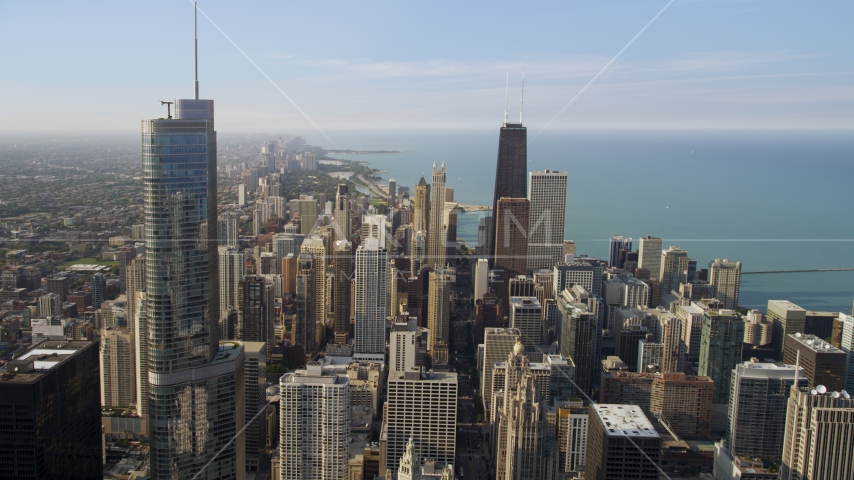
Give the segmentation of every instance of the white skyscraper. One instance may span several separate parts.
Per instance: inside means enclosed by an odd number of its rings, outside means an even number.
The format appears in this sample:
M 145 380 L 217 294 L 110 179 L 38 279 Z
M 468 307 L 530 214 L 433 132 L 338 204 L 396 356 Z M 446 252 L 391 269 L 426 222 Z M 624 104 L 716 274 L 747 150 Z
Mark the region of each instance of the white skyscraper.
M 59 294 L 53 293 L 48 293 L 39 297 L 38 305 L 39 303 L 39 314 L 42 319 L 50 316 L 62 316 L 62 300 Z
M 229 212 L 220 216 L 218 220 L 218 244 L 221 246 L 226 246 L 239 247 L 239 223 L 237 213 Z
M 589 416 L 589 407 L 584 407 L 581 401 L 577 401 L 568 404 L 558 409 L 558 439 L 562 454 L 561 472 L 573 472 L 578 471 L 580 466 L 584 465 L 586 461 L 588 424 Z
M 286 206 L 287 202 L 285 198 L 278 196 L 271 196 L 267 198 L 268 211 L 270 217 L 275 216 L 280 219 L 284 218 L 286 211 Z
M 563 259 L 563 247 L 567 190 L 567 173 L 547 170 L 539 172 L 529 172 L 528 198 L 530 203 L 530 209 L 527 256 L 527 267 L 528 271 L 546 268 L 550 269 Z
M 645 283 L 629 274 L 619 274 L 607 279 L 603 280 L 602 295 L 607 309 L 604 327 L 612 331 L 615 328 L 614 321 L 615 312 L 623 306 L 631 308 L 648 305 L 649 295 L 649 286 Z
M 379 240 L 379 245 L 386 248 L 388 239 L 387 233 L 388 225 L 388 219 L 383 215 L 364 215 L 362 223 L 362 238 L 374 238 Z
M 499 437 L 498 459 L 496 467 L 497 478 L 527 480 L 535 480 L 543 478 L 541 452 L 545 442 L 544 433 L 544 413 L 547 402 L 538 393 L 536 376 L 529 370 L 521 374 L 516 385 L 506 385 L 502 395 L 503 409 L 498 415 L 500 425 L 498 431 L 504 434 Z
M 526 346 L 535 346 L 540 345 L 543 327 L 542 322 L 542 308 L 539 301 L 536 297 L 510 297 L 510 327 L 520 330 L 521 336 L 521 343 Z
M 594 266 L 586 262 L 578 262 L 574 261 L 569 264 L 562 263 L 553 267 L 553 282 L 552 293 L 554 297 L 560 295 L 563 290 L 577 285 L 583 287 L 590 293 L 593 289 L 594 280 L 596 273 Z
M 662 251 L 660 259 L 661 265 L 660 275 L 659 279 L 661 284 L 660 291 L 662 296 L 668 294 L 673 290 L 678 290 L 679 284 L 686 281 L 686 277 L 688 266 L 688 253 L 677 246 L 672 246 L 667 250 Z M 660 299 L 655 299 L 654 304 Z
M 391 329 L 389 341 L 389 373 L 404 372 L 413 367 L 420 365 L 417 355 L 420 346 L 419 342 L 424 329 L 417 326 L 415 319 L 405 323 L 395 323 Z
M 281 480 L 339 480 L 347 478 L 348 455 L 350 439 L 350 384 L 348 376 L 323 372 L 320 362 L 308 362 L 306 369 L 284 374 L 280 381 L 280 441 Z
M 355 281 L 355 308 L 354 313 L 355 323 L 354 356 L 359 359 L 384 361 L 385 343 L 386 304 L 388 273 L 388 255 L 387 251 L 376 238 L 368 238 L 358 248 L 356 254 Z
M 220 305 L 219 320 L 227 318 L 229 311 L 238 309 L 237 297 L 239 284 L 244 275 L 245 261 L 244 254 L 235 247 L 229 246 L 218 246 L 219 254 L 219 267 Z
M 723 308 L 734 309 L 738 307 L 739 291 L 740 287 L 741 265 L 741 261 L 733 261 L 717 259 L 709 263 L 708 269 L 709 275 L 709 284 L 715 286 L 716 298 L 723 303 Z
M 101 330 L 100 352 L 101 400 L 103 406 L 126 407 L 137 401 L 136 389 L 137 383 L 136 379 L 135 350 L 134 334 L 124 329 L 111 329 Z
M 668 312 L 654 313 L 654 316 L 658 324 L 656 330 L 656 340 L 663 344 L 661 371 L 662 373 L 683 372 L 686 364 L 686 350 L 685 345 L 682 340 L 682 331 L 683 323 L 681 319 Z
M 446 465 L 454 463 L 456 440 L 456 423 L 458 388 L 457 374 L 452 372 L 422 372 L 421 368 L 416 367 L 402 373 L 389 373 L 388 382 L 388 394 L 385 406 L 383 427 L 380 437 L 380 442 L 386 442 L 386 468 L 394 471 L 398 470 L 400 458 L 404 455 L 408 441 L 412 437 L 422 458 L 429 458 Z
M 638 267 L 649 270 L 651 279 L 657 279 L 660 277 L 661 269 L 662 243 L 662 239 L 648 236 L 640 239 L 639 243 L 638 262 Z M 653 303 L 657 303 L 658 299 L 654 299 Z
M 253 211 L 254 215 L 253 218 L 253 223 L 257 223 L 257 225 L 254 225 L 255 229 L 260 233 L 260 228 L 264 226 L 269 219 L 270 215 L 270 209 L 268 204 L 264 199 L 259 199 L 255 201 Z
M 823 385 L 791 390 L 787 408 L 785 434 L 779 478 L 787 480 L 836 479 L 854 479 L 854 449 L 851 444 L 854 440 L 854 401 L 849 393 L 829 392 Z
M 845 389 L 849 393 L 854 392 L 854 317 L 840 313 L 840 318 L 843 323 L 842 339 L 840 349 L 847 354 L 844 383 Z
M 704 310 L 696 301 L 690 305 L 677 307 L 675 314 L 683 321 L 682 332 L 682 341 L 686 349 L 686 361 L 694 363 L 699 362 L 700 349 L 704 314 Z
M 484 347 L 483 370 L 481 377 L 481 388 L 482 396 L 486 412 L 490 412 L 488 406 L 491 402 L 492 394 L 492 380 L 494 364 L 497 362 L 504 362 L 513 349 L 518 340 L 521 339 L 521 333 L 518 329 L 512 328 L 487 328 L 484 333 Z
M 473 281 L 474 287 L 474 296 L 473 300 L 476 301 L 482 299 L 483 295 L 488 292 L 489 261 L 485 258 L 480 258 L 475 265 L 474 277 Z

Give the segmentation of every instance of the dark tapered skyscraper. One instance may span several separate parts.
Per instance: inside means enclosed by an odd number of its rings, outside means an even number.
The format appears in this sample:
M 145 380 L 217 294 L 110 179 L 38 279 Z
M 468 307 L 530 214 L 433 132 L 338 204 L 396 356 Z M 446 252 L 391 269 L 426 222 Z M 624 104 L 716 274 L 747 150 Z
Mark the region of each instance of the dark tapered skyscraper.
M 309 358 L 315 350 L 316 344 L 316 311 L 317 305 L 316 300 L 316 257 L 311 251 L 301 251 L 297 259 L 296 288 L 296 321 L 294 339 L 295 343 L 303 346 Z
M 353 259 L 352 244 L 347 241 L 341 240 L 334 243 L 334 284 L 333 293 L 334 323 L 333 321 L 335 344 L 345 344 L 349 335 L 351 310 L 351 280 L 353 273 Z
M 272 307 L 266 300 L 265 295 L 265 280 L 259 275 L 247 275 L 239 282 L 238 291 L 238 304 L 239 318 L 238 339 L 253 342 L 266 342 L 268 337 L 268 309 Z
M 504 197 L 511 198 L 527 198 L 527 192 L 526 180 L 527 176 L 527 132 L 521 121 L 517 124 L 507 123 L 505 114 L 505 122 L 500 130 L 493 203 L 493 218 L 495 218 L 499 199 Z M 490 256 L 495 255 L 495 245 L 491 245 Z M 493 221 L 493 231 L 498 222 Z M 494 239 L 494 233 L 489 236 Z

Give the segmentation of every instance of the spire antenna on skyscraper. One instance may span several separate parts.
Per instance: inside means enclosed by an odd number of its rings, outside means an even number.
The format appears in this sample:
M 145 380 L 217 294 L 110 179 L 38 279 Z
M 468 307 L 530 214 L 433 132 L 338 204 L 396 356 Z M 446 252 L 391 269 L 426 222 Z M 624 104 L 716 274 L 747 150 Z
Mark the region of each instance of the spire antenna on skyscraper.
M 507 73 L 506 81 L 505 96 L 505 103 L 504 122 L 505 127 L 507 123 L 508 112 L 508 108 L 509 88 L 509 73 Z
M 521 126 L 522 122 L 523 111 L 524 99 L 524 71 L 523 69 L 522 82 L 521 96 L 520 107 L 520 119 L 519 123 Z
M 194 57 L 195 71 L 194 94 L 194 99 L 197 100 L 199 99 L 199 93 L 198 70 L 198 49 L 197 26 L 197 4 L 198 3 L 194 2 Z

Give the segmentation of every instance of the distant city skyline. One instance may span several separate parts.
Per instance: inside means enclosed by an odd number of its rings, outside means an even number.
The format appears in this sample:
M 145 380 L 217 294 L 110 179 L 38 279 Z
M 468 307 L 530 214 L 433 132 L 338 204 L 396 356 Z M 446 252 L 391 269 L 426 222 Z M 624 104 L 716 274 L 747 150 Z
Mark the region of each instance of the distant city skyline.
M 341 4 L 321 10 L 313 5 L 199 3 L 202 10 L 322 129 L 491 128 L 503 119 L 506 74 L 510 77 L 509 118 L 518 116 L 522 71 L 526 76 L 525 121 L 535 135 L 668 2 L 664 1 L 602 5 L 549 3 L 540 5 L 454 5 L 454 15 L 446 15 L 447 9 L 391 4 L 360 6 Z M 853 34 L 844 22 L 854 14 L 854 5 L 843 2 L 822 3 L 803 10 L 796 2 L 675 0 L 549 128 L 854 128 Z M 141 6 L 99 2 L 85 5 L 57 4 L 45 9 L 21 2 L 0 5 L 0 60 L 5 67 L 0 75 L 0 132 L 45 131 L 136 131 L 139 117 L 160 116 L 162 107 L 150 99 L 166 99 L 192 93 L 192 5 L 178 1 Z M 322 136 L 200 13 L 199 17 L 201 98 L 217 98 L 218 131 L 282 130 Z M 158 52 L 155 61 L 145 52 Z
M 835 478 L 854 477 L 854 399 L 854 317 L 847 315 L 851 293 L 849 209 L 854 92 L 838 47 L 832 55 L 828 21 L 818 42 L 792 26 L 825 14 L 847 34 L 840 10 L 803 12 L 763 0 L 662 0 L 611 7 L 576 5 L 449 6 L 324 4 L 327 13 L 302 5 L 233 6 L 211 2 L 210 12 L 244 49 L 200 8 L 194 10 L 233 50 L 203 33 L 209 53 L 179 83 L 172 57 L 193 41 L 174 40 L 191 18 L 174 2 L 117 12 L 113 4 L 45 9 L 0 5 L 0 40 L 7 7 L 15 21 L 19 44 L 14 54 L 48 50 L 72 66 L 45 59 L 9 62 L 14 112 L 0 119 L 0 324 L 0 432 L 0 478 L 147 476 L 154 480 L 455 479 L 502 480 L 666 478 Z M 508 75 L 502 123 L 491 113 L 493 72 L 521 60 L 534 60 L 534 113 L 519 103 L 517 124 Z M 430 141 L 397 149 L 358 145 L 419 135 Z M 265 82 L 253 84 L 227 53 L 235 50 Z M 166 102 L 153 90 L 175 91 L 178 83 L 194 93 Z M 129 123 L 116 108 L 134 108 L 143 113 Z M 281 44 L 299 45 L 300 50 L 266 54 Z M 74 50 L 86 38 L 98 47 Z

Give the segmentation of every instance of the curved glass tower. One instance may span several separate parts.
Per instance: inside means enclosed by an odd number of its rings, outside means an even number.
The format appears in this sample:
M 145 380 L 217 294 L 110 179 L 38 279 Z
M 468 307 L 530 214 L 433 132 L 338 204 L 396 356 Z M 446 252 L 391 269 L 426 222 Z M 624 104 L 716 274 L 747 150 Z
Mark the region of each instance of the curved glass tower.
M 167 374 L 201 364 L 212 358 L 218 345 L 218 338 L 211 338 L 218 330 L 218 287 L 209 283 L 219 277 L 210 274 L 217 271 L 218 252 L 216 238 L 207 239 L 206 232 L 217 232 L 216 199 L 216 133 L 214 129 L 213 100 L 175 100 L 176 118 L 143 120 L 142 125 L 142 142 L 146 256 L 146 287 L 152 347 L 150 359 L 152 372 Z
M 227 444 L 243 426 L 243 352 L 240 343 L 219 345 L 219 310 L 216 173 L 216 140 L 212 100 L 175 100 L 175 118 L 142 120 L 142 142 L 146 259 L 145 276 L 149 347 L 148 385 L 149 389 L 149 434 L 151 441 L 151 478 L 192 478 L 201 471 L 199 478 L 237 478 L 242 463 L 243 439 Z

